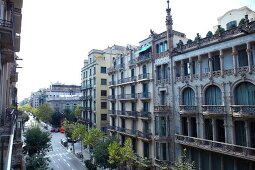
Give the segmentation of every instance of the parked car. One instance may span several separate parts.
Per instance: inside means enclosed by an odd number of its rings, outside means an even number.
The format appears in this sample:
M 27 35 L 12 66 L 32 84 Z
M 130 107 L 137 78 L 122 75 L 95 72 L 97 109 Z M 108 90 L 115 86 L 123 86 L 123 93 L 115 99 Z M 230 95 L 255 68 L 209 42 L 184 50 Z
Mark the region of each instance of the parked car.
M 67 137 L 67 141 L 70 143 L 76 143 L 78 141 L 76 140 L 72 140 L 72 138 L 71 137 Z
M 57 129 L 53 128 L 52 127 L 51 132 L 56 132 L 56 130 Z
M 62 133 L 66 132 L 65 131 L 64 127 L 62 127 L 58 130 Z

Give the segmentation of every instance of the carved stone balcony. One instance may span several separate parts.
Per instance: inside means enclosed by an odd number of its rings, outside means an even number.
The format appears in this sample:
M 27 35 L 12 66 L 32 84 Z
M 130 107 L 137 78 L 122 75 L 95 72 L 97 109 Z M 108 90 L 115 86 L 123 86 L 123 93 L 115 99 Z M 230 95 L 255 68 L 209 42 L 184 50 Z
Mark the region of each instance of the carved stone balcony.
M 220 142 L 209 140 L 198 138 L 180 135 L 176 134 L 175 137 L 175 142 L 180 144 L 193 147 L 198 148 L 205 150 L 211 151 L 236 157 L 253 161 L 255 161 L 255 148 L 253 148 L 242 146 L 231 144 Z
M 116 116 L 117 114 L 116 115 L 116 110 L 108 110 L 108 114 L 111 116 Z
M 142 100 L 150 100 L 151 98 L 151 93 L 149 92 L 144 92 L 142 93 L 138 93 L 138 95 L 141 101 Z
M 109 131 L 111 131 L 115 132 L 117 129 L 117 127 L 115 126 L 109 125 L 108 128 Z
M 129 60 L 129 66 L 132 66 L 136 64 L 136 63 L 135 59 L 131 59 L 133 60 Z
M 116 96 L 114 95 L 109 95 L 108 98 L 108 100 L 112 100 L 110 101 L 116 100 Z
M 171 107 L 170 106 L 162 105 L 156 105 L 158 106 L 154 106 L 154 112 L 158 114 L 170 114 L 171 112 Z
M 137 135 L 137 130 L 132 130 L 125 128 L 121 127 L 117 127 L 117 129 L 118 133 L 119 133 L 133 137 L 136 137 Z
M 217 116 L 224 115 L 226 114 L 225 107 L 226 106 L 218 105 L 203 105 L 202 108 L 203 115 L 212 115 Z
M 121 110 L 117 111 L 117 112 L 120 117 L 132 118 L 136 118 L 137 116 L 137 112 L 135 111 L 122 111 Z
M 118 84 L 124 84 L 133 83 L 137 81 L 137 77 L 135 76 L 131 76 L 133 77 L 129 77 L 118 80 Z
M 152 133 L 149 131 L 145 132 L 147 131 L 142 132 L 142 131 L 137 130 L 137 137 L 142 139 L 143 140 L 149 141 L 152 140 Z
M 144 74 L 139 74 L 138 76 L 138 80 L 141 81 L 150 80 L 150 74 L 148 73 Z
M 113 72 L 117 71 L 117 69 L 114 65 L 114 67 L 111 67 L 107 68 L 107 73 L 110 74 L 115 73 Z
M 82 90 L 84 90 L 92 88 L 92 84 L 88 84 L 86 85 L 81 87 Z
M 119 70 L 121 70 L 125 69 L 125 64 L 123 63 L 118 65 L 115 67 Z
M 115 86 L 116 85 L 116 81 L 110 81 L 109 84 L 109 86 Z
M 194 115 L 194 114 L 198 113 L 198 106 L 186 105 L 181 105 L 179 106 L 180 110 L 180 114 Z
M 247 117 L 254 118 L 255 116 L 255 105 L 231 105 L 230 108 L 231 106 L 231 110 L 233 117 Z
M 145 111 L 141 111 L 137 113 L 137 116 L 142 119 L 146 120 L 150 120 L 151 118 L 151 112 Z
M 118 99 L 121 100 L 137 100 L 138 95 L 136 94 L 138 93 L 134 93 L 132 94 L 124 94 L 118 95 Z

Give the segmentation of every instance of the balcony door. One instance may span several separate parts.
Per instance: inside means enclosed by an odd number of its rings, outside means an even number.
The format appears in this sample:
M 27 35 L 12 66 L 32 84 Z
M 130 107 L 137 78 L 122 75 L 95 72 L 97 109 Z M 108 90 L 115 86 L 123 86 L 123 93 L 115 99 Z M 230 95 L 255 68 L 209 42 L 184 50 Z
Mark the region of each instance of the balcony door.
M 251 84 L 253 83 L 248 82 L 244 82 L 242 83 L 236 87 L 235 91 L 234 92 L 235 105 L 255 105 L 255 85 Z
M 142 69 L 143 73 L 143 78 L 147 78 L 147 69 L 146 65 L 143 65 Z
M 148 85 L 149 84 L 145 83 L 143 85 L 143 91 L 142 96 L 144 97 L 148 97 Z
M 209 86 L 206 90 L 205 95 L 205 104 L 208 105 L 221 105 L 222 103 L 222 94 L 220 88 L 214 85 Z
M 135 93 L 136 89 L 135 91 L 135 85 L 131 85 L 131 98 L 135 98 Z
M 187 105 L 194 106 L 195 104 L 195 94 L 193 90 L 193 89 L 190 88 L 190 87 L 186 87 L 188 88 L 185 88 L 183 92 L 183 97 L 182 95 L 183 99 L 182 102 L 183 100 L 183 105 Z

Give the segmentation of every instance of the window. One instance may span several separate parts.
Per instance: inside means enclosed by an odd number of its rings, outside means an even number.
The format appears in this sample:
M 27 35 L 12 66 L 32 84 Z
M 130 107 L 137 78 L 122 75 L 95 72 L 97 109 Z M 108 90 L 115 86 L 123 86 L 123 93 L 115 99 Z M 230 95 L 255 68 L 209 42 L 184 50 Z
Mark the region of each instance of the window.
M 232 21 L 226 24 L 227 31 L 229 29 L 231 29 L 237 27 L 237 21 Z
M 92 74 L 91 69 L 89 71 L 90 73 L 90 77 Z
M 107 102 L 101 102 L 101 109 L 107 109 Z
M 212 68 L 213 70 L 211 71 L 216 71 L 220 70 L 220 59 L 218 55 L 214 56 L 212 58 Z
M 106 73 L 106 67 L 101 67 L 101 73 Z
M 107 85 L 107 79 L 101 79 L 101 85 Z
M 107 119 L 107 114 L 101 114 L 101 121 L 106 121 Z
M 190 73 L 190 63 L 184 63 L 184 75 L 189 75 Z
M 245 49 L 241 49 L 243 50 L 238 50 L 238 61 L 239 67 L 248 66 L 248 58 L 247 53 Z
M 107 96 L 107 91 L 105 90 L 101 90 L 101 96 Z
M 96 67 L 94 67 L 94 76 L 96 73 Z

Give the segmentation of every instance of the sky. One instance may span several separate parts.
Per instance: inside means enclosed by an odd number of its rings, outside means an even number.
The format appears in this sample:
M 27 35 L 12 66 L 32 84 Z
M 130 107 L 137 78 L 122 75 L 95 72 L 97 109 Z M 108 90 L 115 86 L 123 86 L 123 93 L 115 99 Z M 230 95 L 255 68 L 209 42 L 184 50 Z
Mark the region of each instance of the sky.
M 129 44 L 138 46 L 140 41 L 148 37 L 151 29 L 157 33 L 160 33 L 166 30 L 165 21 L 166 14 L 167 0 L 23 0 L 22 16 L 21 49 L 17 55 L 24 60 L 18 61 L 18 65 L 23 68 L 18 68 L 19 76 L 17 84 L 18 92 L 18 101 L 28 98 L 32 92 L 36 92 L 41 88 L 47 88 L 53 83 L 71 84 L 80 85 L 81 81 L 81 70 L 85 58 L 87 60 L 88 52 L 93 49 L 98 49 L 102 50 L 115 44 L 125 46 Z M 217 25 L 217 18 L 221 16 L 229 10 L 247 6 L 255 11 L 255 0 L 170 0 L 170 4 L 173 21 L 173 29 L 185 33 L 188 38 L 193 39 L 198 32 L 203 38 L 209 30 L 213 31 L 213 26 Z

